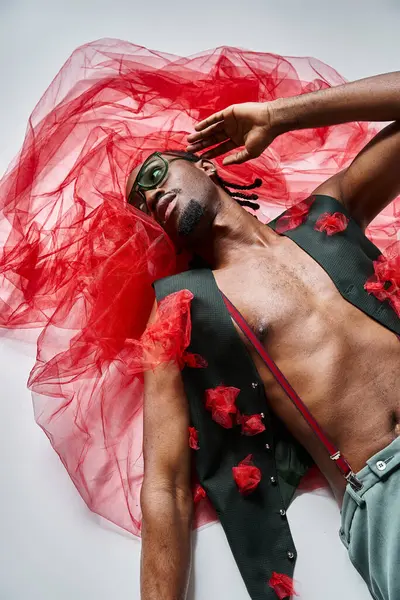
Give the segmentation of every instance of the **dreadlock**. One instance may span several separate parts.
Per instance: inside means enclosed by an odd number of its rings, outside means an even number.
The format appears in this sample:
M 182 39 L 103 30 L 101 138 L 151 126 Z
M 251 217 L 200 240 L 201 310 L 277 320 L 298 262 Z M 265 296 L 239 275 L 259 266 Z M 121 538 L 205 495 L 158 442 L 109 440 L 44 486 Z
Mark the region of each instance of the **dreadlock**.
M 260 206 L 257 202 L 253 202 L 258 200 L 259 196 L 255 193 L 251 194 L 247 194 L 240 192 L 230 190 L 251 190 L 261 186 L 263 181 L 259 178 L 256 178 L 252 184 L 248 185 L 242 185 L 236 184 L 229 182 L 224 179 L 216 172 L 215 175 L 218 182 L 222 189 L 238 202 L 241 206 L 250 208 L 254 210 L 259 210 Z
M 252 184 L 248 185 L 242 185 L 229 182 L 221 177 L 216 170 L 215 176 L 221 188 L 241 205 L 241 206 L 250 208 L 253 210 L 258 210 L 261 206 L 255 201 L 259 198 L 257 194 L 246 194 L 242 192 L 251 190 L 261 186 L 263 181 L 259 178 L 256 178 Z M 183 151 L 174 151 L 174 155 L 180 155 L 194 162 L 201 160 L 201 156 L 194 153 Z

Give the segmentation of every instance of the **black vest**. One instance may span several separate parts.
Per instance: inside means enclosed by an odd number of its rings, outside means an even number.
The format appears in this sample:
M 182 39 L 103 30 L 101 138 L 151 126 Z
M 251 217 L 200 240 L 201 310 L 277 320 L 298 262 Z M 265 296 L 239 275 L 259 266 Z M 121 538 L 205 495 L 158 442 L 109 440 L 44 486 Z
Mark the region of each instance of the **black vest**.
M 194 453 L 199 480 L 216 510 L 245 583 L 252 600 L 276 600 L 276 593 L 267 585 L 273 571 L 293 576 L 296 553 L 285 513 L 301 478 L 313 462 L 282 424 L 268 409 L 262 382 L 251 358 L 235 329 L 210 269 L 197 269 L 158 281 L 154 284 L 158 301 L 177 290 L 188 289 L 195 295 L 191 305 L 192 335 L 189 350 L 206 358 L 209 366 L 205 369 L 184 368 L 182 375 L 189 403 L 192 424 L 199 432 L 199 450 Z M 394 332 L 400 335 L 400 320 L 387 302 L 381 302 L 364 290 L 364 283 L 374 271 L 373 263 L 381 253 L 365 236 L 356 222 L 351 219 L 346 230 L 332 236 L 316 231 L 313 226 L 323 212 L 347 212 L 339 202 L 329 196 L 316 196 L 305 222 L 297 228 L 285 233 L 324 268 L 344 298 Z M 224 429 L 214 421 L 204 405 L 204 390 L 222 385 L 238 387 L 241 391 L 235 403 L 242 414 L 264 413 L 265 432 L 251 437 L 241 435 L 240 428 Z M 247 496 L 240 495 L 232 475 L 232 468 L 249 454 L 253 454 L 253 463 L 262 471 L 262 479 L 255 492 Z M 268 224 L 274 229 L 276 220 Z

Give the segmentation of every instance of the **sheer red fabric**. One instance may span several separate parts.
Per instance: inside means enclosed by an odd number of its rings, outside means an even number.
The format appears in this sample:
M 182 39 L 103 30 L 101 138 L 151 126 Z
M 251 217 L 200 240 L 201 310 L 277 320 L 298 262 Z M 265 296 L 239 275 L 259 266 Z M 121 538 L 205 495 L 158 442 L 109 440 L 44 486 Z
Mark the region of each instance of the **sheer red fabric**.
M 152 282 L 185 268 L 185 262 L 177 259 L 172 245 L 157 224 L 125 203 L 125 187 L 130 171 L 153 150 L 185 147 L 187 133 L 191 132 L 195 122 L 232 103 L 267 100 L 317 90 L 344 82 L 332 68 L 314 59 L 292 58 L 223 47 L 187 58 L 154 51 L 122 41 L 105 39 L 77 48 L 37 104 L 30 118 L 22 149 L 0 182 L 1 287 L 0 324 L 3 328 L 39 328 L 37 360 L 29 380 L 37 423 L 42 427 L 89 508 L 136 535 L 140 535 L 141 510 L 138 498 L 143 476 L 142 443 L 143 370 L 155 364 L 152 359 L 139 366 L 149 336 L 142 337 L 154 298 Z M 298 131 L 279 137 L 261 157 L 243 165 L 226 168 L 217 161 L 222 177 L 236 183 L 251 183 L 256 176 L 261 178 L 259 219 L 266 222 L 283 210 L 307 197 L 318 184 L 348 164 L 374 134 L 373 125 L 354 123 L 316 130 Z M 398 200 L 390 205 L 369 228 L 369 235 L 383 250 L 395 238 L 400 218 Z M 216 518 L 205 499 L 197 505 L 196 526 Z
M 294 229 L 300 226 L 306 219 L 310 210 L 311 206 L 314 201 L 314 196 L 310 196 L 310 197 L 303 201 L 293 206 L 282 216 L 277 220 L 276 225 L 276 232 L 282 234 L 287 231 Z
M 336 212 L 332 214 L 328 213 L 324 213 L 320 216 L 316 222 L 314 229 L 321 232 L 326 232 L 327 235 L 330 236 L 343 231 L 347 228 L 349 220 L 343 213 Z
M 211 412 L 213 420 L 223 427 L 228 429 L 233 427 L 234 421 L 233 417 L 237 412 L 236 399 L 240 392 L 239 388 L 222 386 L 218 386 L 215 388 L 206 390 L 205 395 L 205 408 Z
M 367 281 L 364 287 L 370 293 L 376 296 L 379 300 L 383 301 L 387 300 L 400 318 L 400 242 L 395 242 L 387 248 L 385 255 L 379 256 L 378 260 L 374 262 L 374 270 L 375 274 Z
M 195 505 L 199 502 L 204 498 L 206 498 L 206 493 L 204 489 L 200 484 L 196 484 L 193 495 L 193 498 Z
M 252 459 L 252 454 L 249 454 L 246 458 L 241 461 L 238 465 L 232 468 L 233 477 L 239 491 L 243 495 L 247 495 L 253 492 L 258 486 L 262 477 L 260 469 L 253 464 Z
M 293 596 L 297 596 L 297 593 L 295 592 L 293 580 L 288 576 L 284 574 L 273 572 L 271 577 L 269 581 L 269 585 L 275 592 L 279 600 L 283 600 L 292 598 Z
M 253 436 L 265 431 L 266 427 L 262 421 L 264 415 L 260 414 L 248 415 L 241 414 L 238 410 L 238 413 L 236 419 L 237 424 L 241 425 L 243 435 Z
M 189 427 L 189 445 L 193 450 L 197 450 L 199 449 L 198 436 L 198 432 L 196 428 L 194 427 Z

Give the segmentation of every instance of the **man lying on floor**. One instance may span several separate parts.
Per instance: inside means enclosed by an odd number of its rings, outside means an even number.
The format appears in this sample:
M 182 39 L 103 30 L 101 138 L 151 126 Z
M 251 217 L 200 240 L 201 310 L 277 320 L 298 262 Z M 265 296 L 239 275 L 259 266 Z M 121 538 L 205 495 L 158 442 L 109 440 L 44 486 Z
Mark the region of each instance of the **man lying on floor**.
M 145 474 L 141 499 L 143 513 L 142 600 L 171 600 L 185 597 L 189 572 L 192 507 L 190 445 L 194 450 L 200 495 L 206 493 L 216 509 L 252 600 L 289 597 L 293 591 L 291 581 L 296 555 L 285 513 L 298 483 L 312 459 L 325 475 L 342 507 L 341 538 L 351 558 L 376 600 L 393 600 L 400 596 L 399 558 L 400 448 L 400 242 L 390 247 L 385 258 L 365 236 L 366 227 L 400 192 L 400 73 L 393 73 L 271 103 L 234 105 L 198 124 L 186 152 L 154 152 L 130 176 L 127 189 L 128 201 L 157 220 L 179 249 L 190 250 L 204 266 L 155 283 L 157 302 L 175 292 L 187 289 L 193 296 L 191 305 L 192 335 L 189 351 L 202 357 L 204 368 L 185 367 L 182 372 L 174 361 L 147 374 L 144 413 L 144 446 Z M 379 133 L 350 165 L 317 188 L 312 195 L 264 226 L 242 205 L 256 209 L 258 196 L 221 179 L 211 159 L 242 145 L 244 149 L 228 158 L 224 164 L 240 163 L 258 156 L 278 136 L 288 131 L 360 121 L 394 121 Z M 192 153 L 215 146 L 201 156 Z

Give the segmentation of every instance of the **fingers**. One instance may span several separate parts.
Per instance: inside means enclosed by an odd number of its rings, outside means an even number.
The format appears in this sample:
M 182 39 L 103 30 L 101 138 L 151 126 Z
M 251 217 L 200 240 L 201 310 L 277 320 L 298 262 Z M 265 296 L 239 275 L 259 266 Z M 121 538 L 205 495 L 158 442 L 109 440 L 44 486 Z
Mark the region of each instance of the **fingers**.
M 210 138 L 224 131 L 224 125 L 223 121 L 218 123 L 210 126 L 200 132 L 192 134 L 188 136 L 187 140 L 191 145 L 201 140 L 206 140 L 204 139 Z M 226 133 L 224 139 L 227 139 Z
M 197 152 L 201 150 L 221 143 L 227 141 L 227 136 L 225 132 L 221 132 L 213 135 L 204 139 L 189 145 L 186 147 L 186 151 L 191 152 Z
M 247 150 L 248 149 L 244 149 L 240 151 L 227 157 L 223 160 L 223 165 L 241 164 L 253 158 Z
M 213 149 L 208 151 L 201 155 L 201 158 L 209 160 L 215 158 L 232 150 L 237 147 L 237 144 L 231 140 L 228 140 Z
M 210 126 L 211 125 L 218 123 L 218 122 L 223 120 L 225 111 L 220 111 L 216 113 L 215 113 L 204 120 L 200 122 L 195 125 L 195 130 L 197 131 L 201 131 Z

